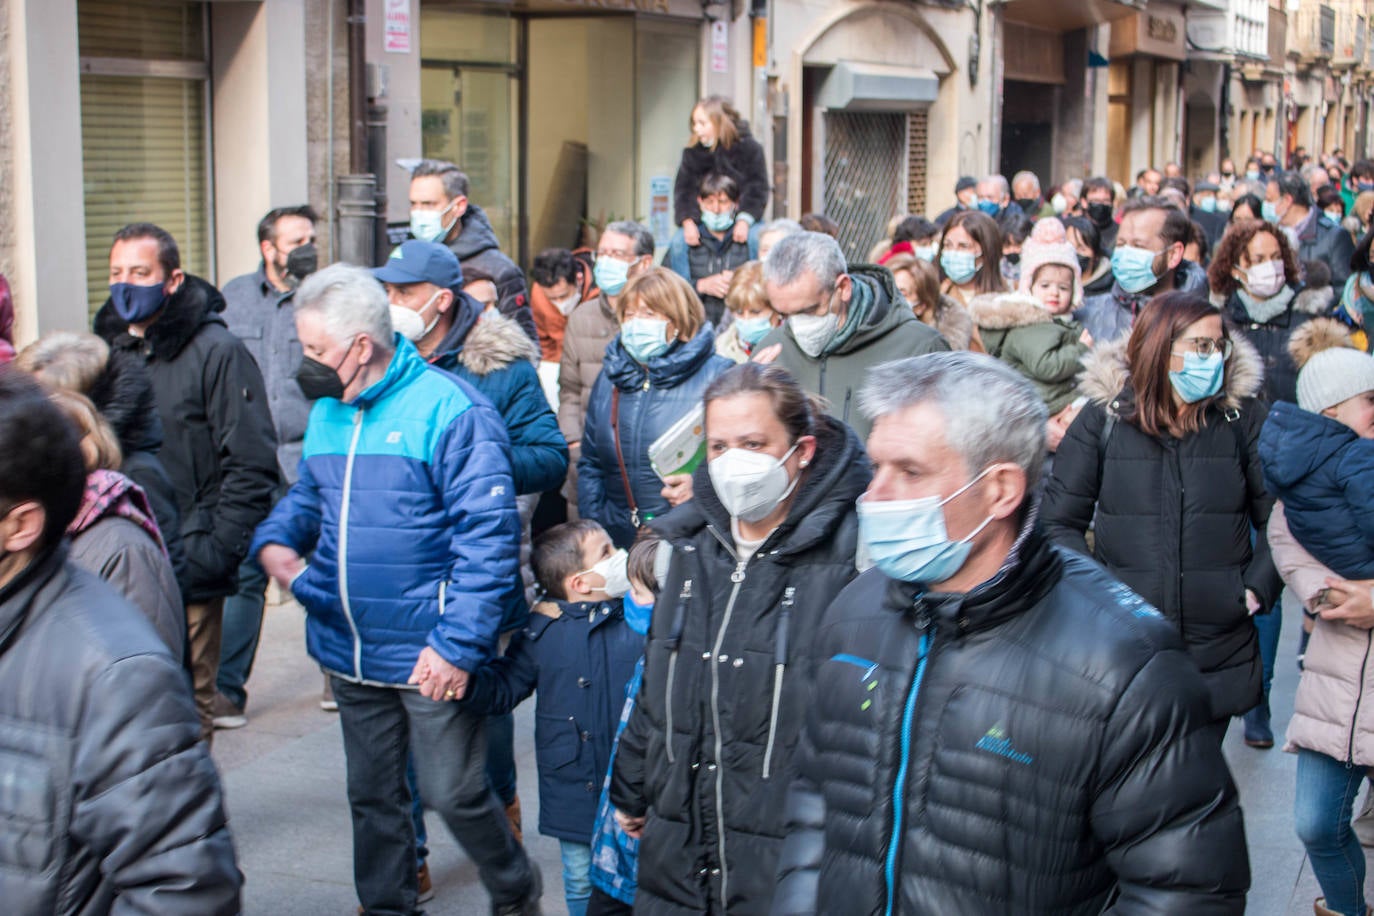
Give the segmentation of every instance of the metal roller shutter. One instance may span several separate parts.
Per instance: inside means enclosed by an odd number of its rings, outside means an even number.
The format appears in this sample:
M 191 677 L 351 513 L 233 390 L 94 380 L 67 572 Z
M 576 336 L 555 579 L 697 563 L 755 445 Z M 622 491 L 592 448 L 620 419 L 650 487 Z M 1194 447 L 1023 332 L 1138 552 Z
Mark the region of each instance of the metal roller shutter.
M 902 114 L 827 111 L 825 115 L 824 212 L 839 225 L 839 242 L 850 263 L 865 262 L 869 251 L 884 237 L 887 224 L 893 216 L 906 211 L 906 145 L 908 129 L 907 116 Z

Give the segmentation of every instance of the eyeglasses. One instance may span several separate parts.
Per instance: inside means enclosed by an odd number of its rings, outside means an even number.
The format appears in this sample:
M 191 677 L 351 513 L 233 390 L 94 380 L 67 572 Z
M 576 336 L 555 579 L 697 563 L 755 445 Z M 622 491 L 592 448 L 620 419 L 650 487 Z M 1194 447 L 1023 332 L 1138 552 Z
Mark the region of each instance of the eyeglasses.
M 618 250 L 597 250 L 595 257 L 600 258 L 607 257 L 627 262 L 632 262 L 640 256 L 632 251 Z
M 1203 337 L 1195 338 L 1181 338 L 1176 342 L 1182 344 L 1188 349 L 1184 352 L 1192 352 L 1205 358 L 1219 352 L 1221 353 L 1223 360 L 1228 360 L 1234 348 L 1233 341 L 1228 338 L 1215 339 Z M 1175 351 L 1175 356 L 1184 354 Z

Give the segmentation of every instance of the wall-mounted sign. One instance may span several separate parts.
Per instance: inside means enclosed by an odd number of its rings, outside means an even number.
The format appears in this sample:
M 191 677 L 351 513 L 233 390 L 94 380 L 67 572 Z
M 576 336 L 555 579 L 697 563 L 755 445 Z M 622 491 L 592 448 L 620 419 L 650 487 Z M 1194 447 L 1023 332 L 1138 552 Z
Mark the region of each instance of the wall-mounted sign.
M 412 49 L 411 33 L 411 13 L 410 0 L 384 0 L 384 51 L 394 53 L 410 53 Z
M 716 73 L 727 73 L 729 69 L 729 24 L 721 19 L 711 22 L 711 72 Z

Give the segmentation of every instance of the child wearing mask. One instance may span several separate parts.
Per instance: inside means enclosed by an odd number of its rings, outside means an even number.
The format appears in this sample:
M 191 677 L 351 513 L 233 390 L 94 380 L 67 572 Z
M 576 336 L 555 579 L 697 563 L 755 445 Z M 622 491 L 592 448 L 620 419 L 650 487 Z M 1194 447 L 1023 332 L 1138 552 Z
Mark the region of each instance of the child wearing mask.
M 726 308 L 725 301 L 735 270 L 747 262 L 757 258 L 757 238 L 752 233 L 744 243 L 736 241 L 733 231 L 739 211 L 740 189 L 734 178 L 723 174 L 708 174 L 701 180 L 697 200 L 701 214 L 694 219 L 698 225 L 700 242 L 689 246 L 682 230 L 674 233 L 664 264 L 690 283 L 702 302 L 708 319 L 719 329 Z
M 585 916 L 591 894 L 591 846 L 600 786 L 609 766 L 617 713 L 623 704 L 625 689 L 642 655 L 645 627 L 637 631 L 627 618 L 624 597 L 629 590 L 626 551 L 615 549 L 607 532 L 593 520 L 584 519 L 555 526 L 534 541 L 532 564 L 545 598 L 534 605 L 527 628 L 516 636 L 506 654 L 473 672 L 463 702 L 477 714 L 503 715 L 537 691 L 535 743 L 540 795 L 539 832 L 560 841 L 566 902 L 571 916 Z
M 782 316 L 773 310 L 767 298 L 764 283 L 762 262 L 757 260 L 746 263 L 734 272 L 724 301 L 733 319 L 716 338 L 715 351 L 739 364 L 748 361 L 756 346 L 774 328 L 782 324 Z
M 592 847 L 592 896 L 587 916 L 628 916 L 632 913 L 637 881 L 639 840 L 627 835 L 616 821 L 614 808 L 609 801 L 610 778 L 621 733 L 630 719 L 642 683 L 644 662 L 642 655 L 625 690 L 625 698 L 598 807 Z M 628 563 L 630 590 L 623 600 L 626 623 L 643 637 L 647 635 L 662 576 L 666 574 L 669 552 L 663 541 L 649 529 L 642 529 L 643 533 L 630 549 Z
M 1012 366 L 1031 381 L 1046 404 L 1054 424 L 1059 420 L 1066 429 L 1076 395 L 1075 378 L 1082 369 L 1081 360 L 1093 343 L 1089 333 L 1070 316 L 1082 299 L 1081 275 L 1077 252 L 1067 239 L 1064 227 L 1056 218 L 1042 218 L 1021 249 L 1021 276 L 1017 290 L 1009 293 L 980 295 L 971 301 L 970 310 L 986 351 Z

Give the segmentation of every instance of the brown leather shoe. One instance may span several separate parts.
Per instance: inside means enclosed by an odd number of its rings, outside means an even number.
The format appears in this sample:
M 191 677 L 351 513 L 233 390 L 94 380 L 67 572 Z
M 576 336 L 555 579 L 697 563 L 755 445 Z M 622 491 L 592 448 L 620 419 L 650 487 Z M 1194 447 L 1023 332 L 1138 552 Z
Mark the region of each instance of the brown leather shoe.
M 417 902 L 422 903 L 428 902 L 434 898 L 435 894 L 432 883 L 429 869 L 427 863 L 422 863 L 419 868 L 417 875 L 417 887 L 418 891 Z
M 517 842 L 523 845 L 521 805 L 518 793 L 509 805 L 505 806 L 505 812 L 509 822 L 511 830 Z

